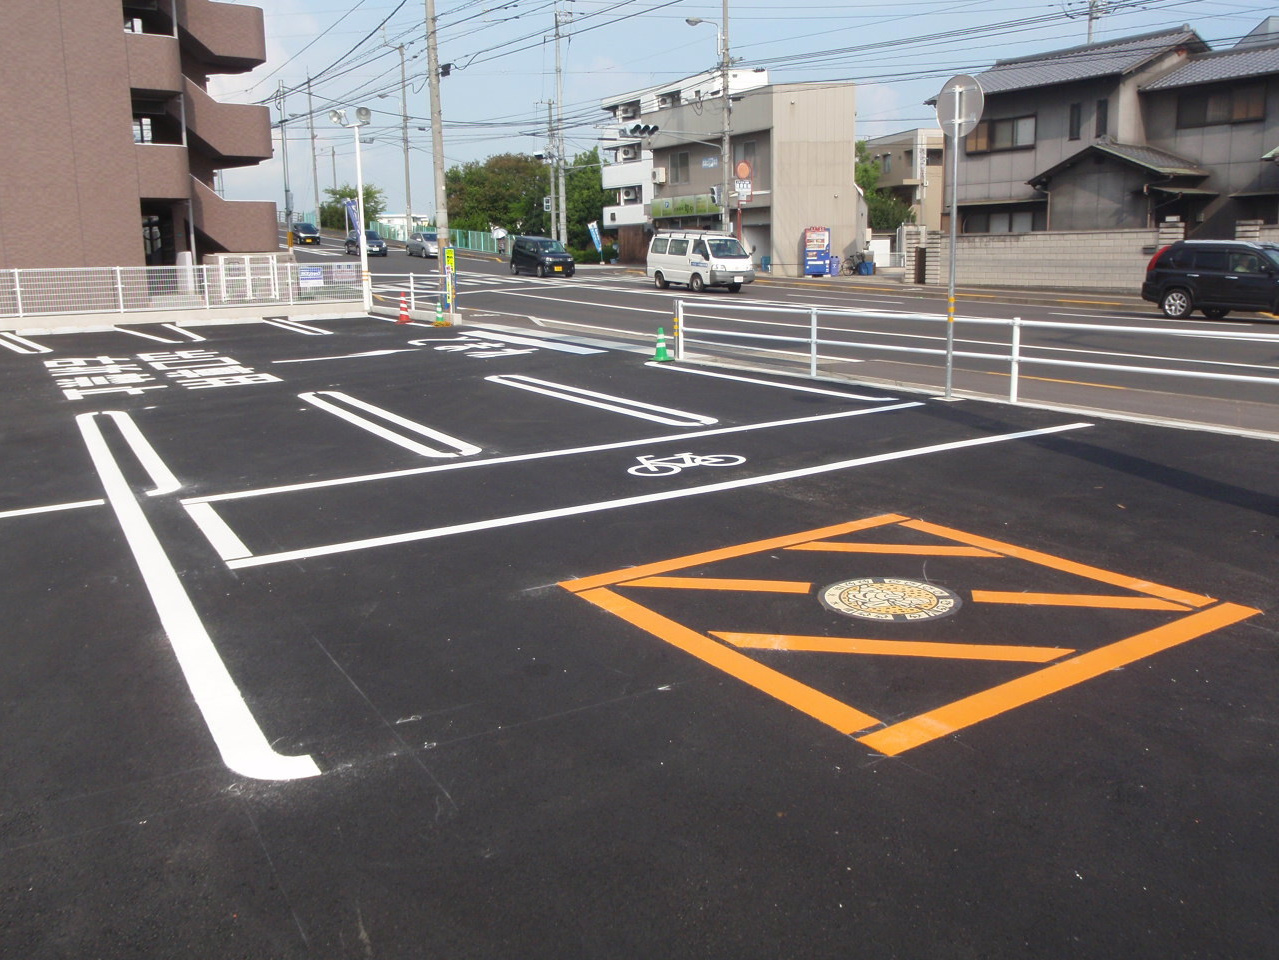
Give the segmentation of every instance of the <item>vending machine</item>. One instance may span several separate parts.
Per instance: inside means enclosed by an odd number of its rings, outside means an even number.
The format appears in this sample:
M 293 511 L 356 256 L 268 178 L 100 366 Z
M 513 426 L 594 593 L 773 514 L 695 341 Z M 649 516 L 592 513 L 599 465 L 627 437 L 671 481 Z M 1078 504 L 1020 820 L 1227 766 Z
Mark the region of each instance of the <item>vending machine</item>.
M 832 257 L 831 248 L 830 230 L 825 227 L 816 226 L 806 228 L 804 232 L 804 276 L 824 276 L 838 273 L 838 261 Z

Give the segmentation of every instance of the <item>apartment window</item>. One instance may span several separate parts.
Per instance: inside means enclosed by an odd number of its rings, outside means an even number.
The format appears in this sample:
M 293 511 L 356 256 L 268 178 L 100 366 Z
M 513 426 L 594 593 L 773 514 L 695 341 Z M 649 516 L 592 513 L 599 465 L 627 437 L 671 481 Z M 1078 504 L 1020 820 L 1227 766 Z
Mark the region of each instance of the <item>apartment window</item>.
M 1081 138 L 1082 116 L 1082 104 L 1077 102 L 1069 105 L 1068 132 L 1068 140 L 1078 140 Z
M 966 152 L 970 154 L 1033 148 L 1035 141 L 1036 117 L 1032 116 L 983 121 L 978 124 L 966 139 Z
M 1094 136 L 1099 138 L 1105 136 L 1108 131 L 1108 99 L 1100 99 L 1096 101 L 1095 124 L 1095 131 Z
M 749 163 L 754 171 L 756 164 L 756 141 L 752 140 L 738 142 L 733 144 L 733 151 L 734 167 L 743 160 Z
M 133 142 L 139 144 L 153 142 L 152 122 L 150 117 L 139 117 L 135 116 L 133 119 Z
M 880 158 L 881 173 L 886 174 L 891 173 L 892 165 L 892 158 L 891 154 L 883 154 Z
M 669 182 L 673 184 L 690 183 L 690 155 L 688 151 L 682 151 L 671 155 L 671 161 L 669 167 Z
M 1178 101 L 1177 127 L 1188 128 L 1263 120 L 1265 116 L 1265 87 L 1261 83 L 1233 88 L 1223 88 L 1211 91 L 1194 91 L 1182 95 Z

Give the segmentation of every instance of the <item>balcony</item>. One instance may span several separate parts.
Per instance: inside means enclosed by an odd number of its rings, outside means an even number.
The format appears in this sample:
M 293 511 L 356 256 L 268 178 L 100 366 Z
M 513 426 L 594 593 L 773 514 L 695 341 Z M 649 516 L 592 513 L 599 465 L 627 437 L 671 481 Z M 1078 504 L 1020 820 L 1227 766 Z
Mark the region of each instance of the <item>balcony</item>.
M 272 202 L 224 200 L 198 179 L 191 177 L 189 181 L 194 227 L 218 252 L 245 253 L 275 252 L 278 248 L 276 206 Z
M 186 200 L 190 194 L 190 177 L 186 147 L 181 145 L 147 143 L 134 146 L 137 172 L 139 196 L 146 199 Z
M 178 93 L 183 89 L 183 79 L 180 60 L 180 49 L 176 37 L 142 33 L 125 33 L 125 46 L 129 75 L 129 87 L 135 91 L 154 95 Z
M 220 103 L 188 78 L 184 81 L 185 105 L 185 118 L 191 145 L 210 157 L 213 167 L 222 168 L 253 165 L 273 156 L 269 110 L 264 106 Z
M 179 31 L 183 44 L 212 73 L 245 73 L 264 63 L 266 59 L 263 13 L 259 7 L 233 5 L 205 0 L 176 0 Z
M 645 185 L 651 182 L 653 164 L 651 159 L 646 159 L 629 162 L 606 164 L 601 167 L 601 186 L 606 190 Z
M 620 205 L 605 206 L 602 211 L 601 227 L 606 230 L 629 225 L 642 225 L 648 223 L 647 204 L 643 203 L 633 203 Z

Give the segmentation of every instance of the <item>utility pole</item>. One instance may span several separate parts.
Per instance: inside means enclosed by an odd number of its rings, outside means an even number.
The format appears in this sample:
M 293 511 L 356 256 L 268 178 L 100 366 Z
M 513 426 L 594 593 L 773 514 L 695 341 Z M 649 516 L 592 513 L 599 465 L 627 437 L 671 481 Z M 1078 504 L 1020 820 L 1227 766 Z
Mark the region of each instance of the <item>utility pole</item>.
M 556 158 L 556 143 L 553 105 L 552 101 L 547 101 L 548 117 L 548 135 L 547 158 L 550 163 L 548 170 L 548 187 L 550 222 L 550 236 L 557 239 L 559 235 L 557 227 L 558 208 L 556 202 L 556 169 L 558 165 Z
M 312 100 L 311 80 L 308 75 L 307 82 L 308 119 L 311 145 L 311 157 L 314 193 L 314 215 L 316 219 L 316 226 L 319 227 L 320 215 L 320 190 L 318 182 L 317 136 L 315 130 Z
M 335 155 L 335 146 L 330 146 L 331 162 L 331 175 L 333 188 L 336 192 L 337 188 L 336 164 Z
M 445 184 L 445 162 L 442 131 L 442 114 L 440 96 L 440 68 L 437 45 L 435 5 L 434 0 L 425 0 L 426 25 L 427 33 L 428 83 L 430 99 L 434 182 L 435 214 L 438 245 L 442 256 L 445 248 L 451 246 L 449 234 L 447 204 Z
M 402 134 L 404 169 L 405 193 L 406 240 L 414 231 L 414 224 L 412 212 L 409 141 L 404 44 L 400 44 L 397 49 L 400 57 L 401 87 Z
M 729 204 L 729 195 L 731 152 L 730 144 L 731 136 L 731 101 L 729 87 L 730 56 L 729 51 L 729 0 L 722 0 L 721 80 L 722 96 L 721 165 L 721 231 L 726 234 L 731 233 L 731 214 Z
M 283 81 L 280 81 L 278 91 L 278 106 L 280 113 L 280 123 L 284 187 L 286 244 L 291 251 L 292 245 L 292 197 L 289 180 L 289 170 L 287 152 L 287 119 Z
M 557 0 L 555 15 L 555 36 L 556 82 L 557 89 L 556 98 L 555 174 L 558 194 L 559 230 L 558 239 L 567 246 L 565 170 L 565 149 L 563 125 L 563 77 L 560 47 L 561 34 L 560 27 L 572 19 L 572 11 L 559 12 Z

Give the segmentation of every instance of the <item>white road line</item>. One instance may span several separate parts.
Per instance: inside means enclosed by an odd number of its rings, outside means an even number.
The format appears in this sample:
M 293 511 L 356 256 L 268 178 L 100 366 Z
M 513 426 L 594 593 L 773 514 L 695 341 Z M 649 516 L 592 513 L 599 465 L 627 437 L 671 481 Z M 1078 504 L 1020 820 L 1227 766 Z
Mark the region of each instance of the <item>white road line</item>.
M 820 422 L 897 411 L 926 405 L 918 400 L 890 406 L 721 428 L 586 446 L 437 465 L 325 480 L 306 482 L 184 499 L 183 503 L 216 502 L 295 492 L 439 472 L 498 465 L 675 442 L 684 443 L 688 440 L 782 427 L 804 425 Z
M 420 455 L 435 458 L 453 458 L 459 456 L 471 456 L 482 452 L 482 448 L 450 436 L 343 393 L 334 391 L 317 391 L 297 395 L 300 399 L 382 438 Z M 352 413 L 320 397 L 327 397 L 357 408 L 412 432 L 432 439 L 452 449 L 442 450 L 417 442 L 385 428 L 368 419 Z
M 298 321 L 294 321 L 282 318 L 263 318 L 261 322 L 265 324 L 275 326 L 296 333 L 307 335 L 332 335 L 333 332 L 304 324 Z
M 139 331 L 117 326 L 112 328 L 116 332 L 121 332 L 154 341 L 167 344 L 172 344 L 180 342 L 175 340 Z
M 274 364 L 284 364 L 304 362 L 313 362 L 329 360 L 337 360 L 361 358 L 388 355 L 404 352 L 417 352 L 412 348 L 400 348 L 398 349 L 384 349 L 346 355 L 300 358 L 276 360 L 270 361 Z
M 50 505 L 40 507 L 24 508 L 0 512 L 0 520 L 17 517 L 104 505 L 106 501 L 102 499 L 95 499 Z
M 743 382 L 792 391 L 804 392 L 830 396 L 844 399 L 877 402 L 891 402 L 898 399 L 893 397 L 869 396 L 819 388 L 802 386 L 797 384 L 765 380 L 661 363 L 653 361 L 649 361 L 644 365 L 675 372 Z
M 228 562 L 228 568 L 237 569 L 293 561 L 519 525 L 538 521 L 612 510 L 789 480 L 861 466 L 1027 438 L 1042 436 L 1090 427 L 1090 423 L 1076 422 L 1053 427 L 933 445 L 747 478 L 664 492 L 553 509 L 506 517 L 478 521 L 252 557 Z
M 484 378 L 488 381 L 572 402 L 620 413 L 626 415 L 674 426 L 708 425 L 718 422 L 715 418 L 659 406 L 521 375 L 495 375 Z
M 204 534 L 220 557 L 224 561 L 251 556 L 253 554 L 208 503 L 183 504 L 191 518 Z
M 171 493 L 181 489 L 182 484 L 164 463 L 127 413 L 116 411 L 106 411 L 102 415 L 111 417 L 134 454 L 146 470 L 154 485 L 153 489 L 148 492 L 148 497 Z
M 243 776 L 269 780 L 291 780 L 319 775 L 320 770 L 311 756 L 284 756 L 274 751 L 258 726 L 226 668 L 178 576 L 109 449 L 93 413 L 78 415 L 76 420 L 110 503 L 123 531 L 189 687 L 227 767 Z
M 203 342 L 208 339 L 194 332 L 181 327 L 174 323 L 166 323 L 159 325 L 162 327 L 180 335 L 194 342 Z
M 585 347 L 562 342 L 521 336 L 495 331 L 479 326 L 468 325 L 469 330 L 479 332 L 485 339 L 493 339 L 508 343 L 516 344 L 572 354 L 583 355 L 596 354 L 606 352 L 597 348 Z
M 51 348 L 37 343 L 12 332 L 0 332 L 0 345 L 20 354 L 33 354 L 53 352 Z

